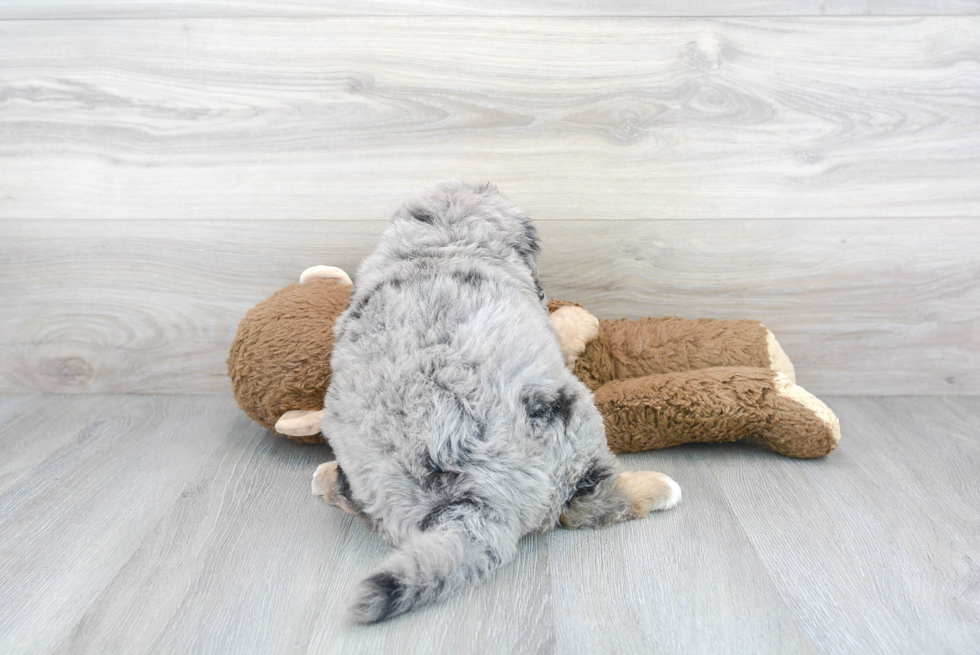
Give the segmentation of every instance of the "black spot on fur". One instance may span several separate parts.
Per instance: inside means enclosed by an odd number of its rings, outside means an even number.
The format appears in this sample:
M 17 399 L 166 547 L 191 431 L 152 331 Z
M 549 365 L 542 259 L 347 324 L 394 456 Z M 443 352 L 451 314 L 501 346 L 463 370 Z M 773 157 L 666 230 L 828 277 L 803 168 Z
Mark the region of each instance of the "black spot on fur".
M 352 494 L 348 478 L 342 468 L 338 464 L 337 471 L 337 480 L 334 493 L 338 496 L 346 500 L 350 506 L 359 512 L 363 511 L 361 503 L 354 498 Z
M 362 317 L 363 311 L 379 292 L 389 286 L 399 290 L 404 282 L 400 279 L 394 278 L 389 280 L 384 280 L 361 296 L 357 302 L 356 306 L 351 307 L 348 315 L 350 319 L 357 320 Z
M 411 214 L 414 219 L 420 222 L 431 225 L 434 221 L 434 219 L 431 215 L 421 211 L 413 211 Z
M 484 442 L 486 441 L 486 436 L 487 428 L 486 423 L 482 421 L 478 421 L 476 428 L 475 438 L 477 441 Z
M 426 452 L 421 462 L 422 467 L 424 471 L 421 481 L 421 487 L 426 491 L 436 491 L 445 492 L 451 488 L 457 481 L 461 474 L 456 471 L 448 470 L 440 466 L 436 463 L 428 452 Z
M 378 600 L 382 603 L 379 611 L 373 618 L 377 621 L 381 621 L 393 614 L 404 594 L 404 586 L 396 575 L 386 572 L 381 572 L 371 576 L 365 580 L 365 584 L 369 585 L 373 590 L 375 597 L 367 600 L 372 601 Z
M 594 465 L 588 469 L 584 475 L 577 481 L 572 494 L 573 499 L 593 493 L 599 484 L 603 481 L 611 477 L 611 472 L 607 469 Z
M 361 318 L 363 314 L 363 310 L 371 300 L 376 289 L 373 289 L 359 299 L 356 305 L 350 307 L 348 315 L 350 319 L 357 320 Z
M 550 406 L 545 402 L 541 400 L 531 399 L 526 399 L 525 401 L 527 408 L 528 417 L 533 420 L 546 420 L 550 412 Z
M 458 271 L 451 274 L 453 278 L 458 283 L 474 287 L 479 285 L 486 280 L 483 275 L 475 271 L 470 271 L 464 272 Z
M 527 244 L 527 251 L 535 255 L 540 254 L 540 242 L 538 234 L 532 222 L 526 217 L 524 217 L 524 227 L 525 237 Z
M 563 426 L 567 427 L 575 400 L 575 395 L 562 387 L 552 399 L 543 398 L 532 395 L 525 398 L 528 417 L 533 421 L 551 423 L 560 421 Z
M 532 276 L 538 298 L 544 302 L 545 295 L 541 285 L 535 262 L 537 256 L 540 252 L 540 244 L 536 230 L 531 221 L 524 216 L 524 235 L 514 246 L 516 251 L 523 259 Z
M 491 547 L 487 547 L 485 550 L 485 554 L 492 569 L 499 566 L 502 561 L 502 557 L 496 550 Z
M 338 464 L 337 469 L 337 474 L 336 493 L 341 496 L 349 499 L 350 489 L 349 481 L 343 469 Z
M 444 501 L 440 503 L 422 519 L 418 526 L 421 531 L 426 531 L 442 523 L 456 518 L 461 514 L 467 511 L 476 509 L 477 510 L 484 508 L 487 503 L 476 497 L 471 495 L 467 495 L 462 498 Z
M 563 388 L 559 390 L 557 396 L 551 405 L 553 420 L 560 420 L 564 426 L 568 425 L 575 400 L 574 395 L 570 393 L 567 389 Z

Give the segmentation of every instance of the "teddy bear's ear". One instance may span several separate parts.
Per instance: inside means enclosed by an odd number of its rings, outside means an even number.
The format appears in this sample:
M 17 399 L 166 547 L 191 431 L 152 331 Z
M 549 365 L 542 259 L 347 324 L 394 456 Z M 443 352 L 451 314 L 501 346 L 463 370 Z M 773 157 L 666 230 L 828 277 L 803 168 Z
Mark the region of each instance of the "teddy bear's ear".
M 324 279 L 335 280 L 338 285 L 345 286 L 353 286 L 353 282 L 346 272 L 340 268 L 331 266 L 317 265 L 306 269 L 300 276 L 300 284 L 315 279 Z

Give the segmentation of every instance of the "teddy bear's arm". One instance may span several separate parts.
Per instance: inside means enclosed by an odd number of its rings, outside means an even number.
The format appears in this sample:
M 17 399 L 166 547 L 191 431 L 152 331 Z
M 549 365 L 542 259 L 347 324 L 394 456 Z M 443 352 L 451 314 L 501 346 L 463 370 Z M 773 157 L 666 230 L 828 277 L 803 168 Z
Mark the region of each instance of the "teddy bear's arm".
M 306 437 L 320 434 L 324 410 L 291 410 L 284 413 L 275 424 L 275 431 L 280 434 L 292 437 Z

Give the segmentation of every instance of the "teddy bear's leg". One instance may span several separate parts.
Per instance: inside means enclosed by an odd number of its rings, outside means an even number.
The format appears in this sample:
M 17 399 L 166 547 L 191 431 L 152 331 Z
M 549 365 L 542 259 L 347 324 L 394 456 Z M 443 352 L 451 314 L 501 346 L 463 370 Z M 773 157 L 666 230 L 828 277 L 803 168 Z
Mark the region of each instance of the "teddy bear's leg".
M 317 265 L 306 269 L 300 276 L 300 283 L 304 283 L 310 280 L 317 279 L 321 279 L 336 280 L 337 284 L 344 286 L 353 286 L 353 282 L 346 272 L 339 268 L 331 266 Z
M 773 425 L 762 436 L 769 446 L 778 452 L 794 457 L 807 458 L 820 457 L 832 451 L 840 442 L 840 426 L 838 418 L 828 406 L 818 398 L 790 380 L 788 376 L 777 373 L 774 378 L 774 385 L 780 400 L 776 403 Z M 807 438 L 800 437 L 807 434 Z
M 339 507 L 351 515 L 359 515 L 356 502 L 351 498 L 349 484 L 345 475 L 338 462 L 334 460 L 319 465 L 315 471 L 312 482 L 312 493 L 322 497 L 328 503 Z
M 284 413 L 275 424 L 275 432 L 291 437 L 309 437 L 320 433 L 324 410 L 292 410 Z
M 781 346 L 772 332 L 767 327 L 766 330 L 767 351 L 770 359 L 770 368 L 775 372 L 784 375 L 788 380 L 794 384 L 796 383 L 795 369 L 790 359 Z
M 766 368 L 736 367 L 718 367 L 709 369 L 654 375 L 610 382 L 600 387 L 595 394 L 596 404 L 605 419 L 607 441 L 614 452 L 634 452 L 694 442 L 729 442 L 751 437 L 761 438 L 775 451 L 787 456 L 811 458 L 824 455 L 835 449 L 840 437 L 840 427 L 836 417 L 826 405 L 784 376 Z
M 597 337 L 599 332 L 599 320 L 583 308 L 573 305 L 567 305 L 552 311 L 550 315 L 551 324 L 558 338 L 561 349 L 568 367 L 572 368 L 577 358 L 584 352 L 586 345 Z

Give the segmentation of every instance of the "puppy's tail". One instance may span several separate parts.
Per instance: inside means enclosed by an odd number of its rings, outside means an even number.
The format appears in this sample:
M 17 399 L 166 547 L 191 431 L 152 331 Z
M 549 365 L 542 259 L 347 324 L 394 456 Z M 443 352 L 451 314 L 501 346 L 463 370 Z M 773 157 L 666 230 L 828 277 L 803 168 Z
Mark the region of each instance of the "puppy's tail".
M 479 535 L 467 530 L 461 522 L 453 522 L 426 532 L 417 532 L 386 559 L 381 568 L 359 583 L 355 588 L 350 610 L 353 620 L 362 623 L 374 623 L 444 598 L 480 580 L 512 558 L 516 550 L 516 539 L 498 530 L 488 530 Z

